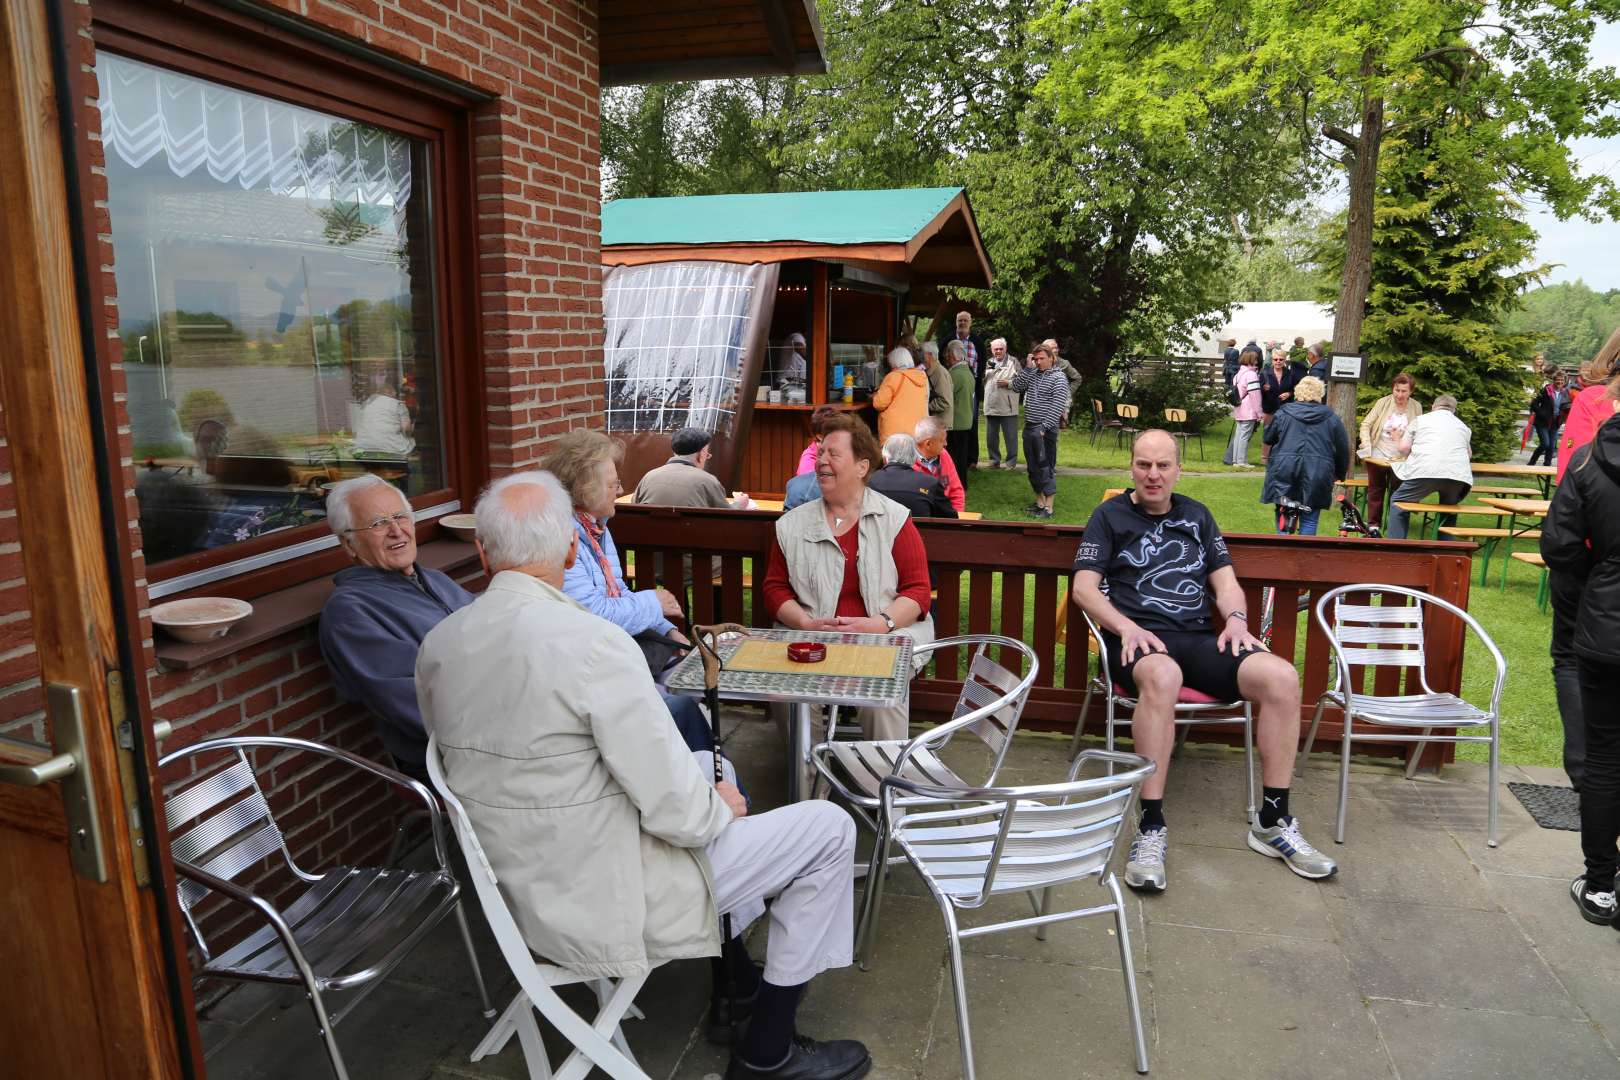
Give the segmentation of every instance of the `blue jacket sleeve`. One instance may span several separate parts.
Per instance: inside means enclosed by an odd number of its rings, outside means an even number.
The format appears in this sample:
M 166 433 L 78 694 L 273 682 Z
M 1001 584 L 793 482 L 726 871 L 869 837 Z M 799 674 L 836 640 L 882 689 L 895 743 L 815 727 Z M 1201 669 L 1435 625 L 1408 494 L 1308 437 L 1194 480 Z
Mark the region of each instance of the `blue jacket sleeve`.
M 426 737 L 417 699 L 414 676 L 418 641 L 399 636 L 381 622 L 347 605 L 334 608 L 330 604 L 320 619 L 318 639 L 322 653 L 335 676 L 334 681 L 341 697 L 363 705 L 380 719 L 390 752 L 424 742 Z
M 632 636 L 650 629 L 666 634 L 674 625 L 663 616 L 661 604 L 656 594 L 650 590 L 642 592 L 621 591 L 619 597 L 609 597 L 599 568 L 587 564 L 589 553 L 584 553 L 565 573 L 563 591 L 592 613 L 620 627 Z

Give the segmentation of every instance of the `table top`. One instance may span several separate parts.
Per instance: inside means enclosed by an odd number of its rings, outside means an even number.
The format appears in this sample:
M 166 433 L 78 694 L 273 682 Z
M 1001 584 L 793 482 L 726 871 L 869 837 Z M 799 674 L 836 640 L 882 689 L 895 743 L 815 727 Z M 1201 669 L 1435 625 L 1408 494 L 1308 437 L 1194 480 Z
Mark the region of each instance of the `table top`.
M 1477 475 L 1553 477 L 1558 473 L 1556 467 L 1549 465 L 1532 465 L 1513 463 L 1485 464 L 1480 463 L 1471 463 L 1471 469 Z
M 736 650 L 742 641 L 722 641 L 718 649 L 722 663 L 719 684 L 720 697 L 734 701 L 781 702 L 813 702 L 845 706 L 895 707 L 906 699 L 912 675 L 912 639 L 907 635 L 849 634 L 778 629 L 750 629 L 750 637 L 778 641 L 818 641 L 826 643 L 887 646 L 895 649 L 894 667 L 886 677 L 841 676 L 817 674 L 817 665 L 807 664 L 803 673 L 785 673 L 729 670 L 723 665 Z M 669 692 L 690 696 L 703 696 L 704 679 L 701 655 L 695 648 L 677 664 L 665 682 Z
M 1452 504 L 1406 501 L 1394 503 L 1399 508 L 1410 513 L 1432 513 L 1497 517 L 1508 516 L 1512 511 L 1496 506 L 1483 506 L 1467 504 Z M 1482 499 L 1481 502 L 1490 502 L 1491 500 Z
M 1544 557 L 1538 552 L 1529 552 L 1515 551 L 1510 553 L 1512 559 L 1540 567 L 1545 567 Z
M 1545 517 L 1549 511 L 1550 499 L 1483 497 L 1478 501 L 1516 515 Z

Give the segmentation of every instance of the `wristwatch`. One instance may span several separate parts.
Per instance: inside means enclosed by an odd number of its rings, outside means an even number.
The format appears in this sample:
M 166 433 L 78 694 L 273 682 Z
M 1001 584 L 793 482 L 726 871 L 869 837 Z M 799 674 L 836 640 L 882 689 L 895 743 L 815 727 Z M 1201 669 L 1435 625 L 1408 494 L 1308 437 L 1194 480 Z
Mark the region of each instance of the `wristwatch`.
M 896 629 L 896 624 L 892 617 L 886 612 L 880 611 L 879 617 L 884 621 L 888 632 L 893 633 Z

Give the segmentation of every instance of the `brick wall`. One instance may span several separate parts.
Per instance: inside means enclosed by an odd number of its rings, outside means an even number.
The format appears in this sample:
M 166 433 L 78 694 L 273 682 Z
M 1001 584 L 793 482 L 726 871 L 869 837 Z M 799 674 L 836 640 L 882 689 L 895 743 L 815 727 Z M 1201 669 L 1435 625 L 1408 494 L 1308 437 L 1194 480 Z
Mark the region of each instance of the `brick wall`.
M 480 317 L 478 340 L 485 394 L 487 450 L 490 471 L 497 475 L 536 463 L 550 438 L 569 427 L 600 424 L 602 392 L 598 365 L 601 329 L 599 228 L 598 81 L 595 4 L 563 0 L 342 0 L 268 0 L 274 6 L 384 53 L 476 87 L 495 98 L 473 110 L 473 189 Z M 93 4 L 78 0 L 68 16 L 76 63 L 83 78 L 80 122 L 88 132 L 87 154 L 103 297 L 112 361 L 108 384 L 114 396 L 136 586 L 154 715 L 175 725 L 165 752 L 214 735 L 275 733 L 318 739 L 370 757 L 382 754 L 369 717 L 337 699 L 310 628 L 267 641 L 217 663 L 189 671 L 158 671 L 154 658 L 134 495 L 134 471 L 117 338 L 112 252 L 89 26 Z M 335 767 L 287 761 L 268 768 L 272 802 L 289 820 L 291 847 L 307 867 L 375 858 L 390 840 L 397 803 L 379 783 L 357 783 Z M 28 587 L 22 580 L 9 462 L 0 414 L 0 733 L 39 738 L 41 699 L 29 627 Z M 228 931 L 237 916 L 211 921 L 211 931 Z

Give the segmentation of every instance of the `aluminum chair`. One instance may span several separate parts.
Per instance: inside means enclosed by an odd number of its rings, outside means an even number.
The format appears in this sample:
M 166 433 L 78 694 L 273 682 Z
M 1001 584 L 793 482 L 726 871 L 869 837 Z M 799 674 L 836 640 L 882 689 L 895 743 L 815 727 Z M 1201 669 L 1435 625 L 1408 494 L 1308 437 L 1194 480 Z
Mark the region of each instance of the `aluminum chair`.
M 435 737 L 430 736 L 427 752 L 427 773 L 444 804 L 467 861 L 473 886 L 502 953 L 520 989 L 470 1055 L 471 1062 L 501 1051 L 514 1034 L 519 1038 L 531 1080 L 582 1080 L 596 1067 L 617 1080 L 648 1080 L 632 1054 L 619 1025 L 626 1015 L 641 1018 L 633 1000 L 645 982 L 647 974 L 616 980 L 588 977 L 535 959 L 526 943 L 462 804 L 447 786 Z M 535 1016 L 537 1009 L 575 1048 L 554 1075 Z M 594 1021 L 588 1022 L 555 992 L 558 987 L 587 983 L 597 995 L 598 1010 Z
M 983 741 L 991 760 L 980 787 L 993 787 L 1039 669 L 1039 659 L 1029 644 L 999 635 L 966 635 L 937 640 L 914 650 L 918 665 L 940 649 L 971 648 L 967 674 L 950 720 L 907 740 L 834 742 L 836 720 L 829 728 L 828 738 L 811 749 L 811 761 L 817 772 L 848 805 L 856 818 L 874 833 L 874 852 L 860 908 L 859 961 L 862 970 L 868 968 L 887 865 L 900 857 L 888 858 L 888 831 L 881 810 L 881 783 L 888 776 L 900 776 L 915 782 L 942 787 L 969 786 L 938 756 L 958 732 L 969 731 Z M 993 647 L 1015 650 L 1026 673 L 1020 678 L 987 655 Z
M 1439 598 L 1408 588 L 1384 584 L 1351 584 L 1329 590 L 1316 601 L 1315 618 L 1330 642 L 1335 662 L 1333 684 L 1320 696 L 1299 763 L 1301 771 L 1313 747 L 1325 707 L 1331 704 L 1344 710 L 1338 807 L 1335 840 L 1344 843 L 1352 742 L 1416 742 L 1407 768 L 1410 777 L 1426 743 L 1485 743 L 1489 744 L 1488 846 L 1497 847 L 1500 705 L 1507 670 L 1506 661 L 1490 636 L 1469 613 Z M 1483 643 L 1495 662 L 1496 672 L 1489 708 L 1485 710 L 1451 693 L 1435 691 L 1428 682 L 1424 635 L 1424 608 L 1433 605 L 1460 619 Z M 1415 669 L 1422 693 L 1386 696 L 1359 693 L 1350 671 L 1352 666 L 1368 669 L 1387 667 Z M 1347 593 L 1383 593 L 1385 605 L 1345 603 Z M 1488 729 L 1485 734 L 1432 735 L 1434 727 Z M 1356 720 L 1384 730 L 1352 732 Z M 1386 603 L 1389 596 L 1407 597 L 1409 602 L 1398 606 Z
M 897 775 L 882 780 L 882 812 L 905 859 L 916 869 L 939 907 L 946 926 L 964 1079 L 975 1080 L 975 1072 L 961 941 L 1007 930 L 1035 928 L 1041 937 L 1050 924 L 1093 915 L 1112 915 L 1121 959 L 1137 1072 L 1148 1073 L 1149 1066 L 1123 896 L 1109 864 L 1123 828 L 1132 819 L 1139 786 L 1157 767 L 1139 755 L 1087 749 L 1070 765 L 1066 782 L 1051 785 L 980 789 L 920 783 Z M 1027 893 L 1035 915 L 967 928 L 959 926 L 958 912 L 980 908 L 996 896 Z M 1054 888 L 1094 877 L 1107 895 L 1101 905 L 1051 911 Z M 1076 777 L 1088 763 L 1106 764 L 1111 774 L 1084 780 Z
M 349 1075 L 332 1029 L 449 913 L 456 917 L 486 1017 L 494 1017 L 447 855 L 442 817 L 433 795 L 420 783 L 343 750 L 300 739 L 269 737 L 217 737 L 162 756 L 160 768 L 182 759 L 219 751 L 228 752 L 231 764 L 179 789 L 168 798 L 165 809 L 178 883 L 178 901 L 204 961 L 199 976 L 303 986 L 334 1074 L 341 1080 Z M 319 755 L 389 782 L 427 808 L 437 866 L 425 871 L 338 866 L 319 873 L 308 873 L 295 862 L 259 785 L 247 751 L 261 748 Z M 195 908 L 212 892 L 255 912 L 263 925 L 223 953 L 213 951 L 197 922 Z M 235 878 L 279 852 L 282 864 L 306 887 L 283 909 L 235 882 Z M 341 1008 L 329 1013 L 324 995 L 336 991 L 354 991 Z
M 1253 721 L 1253 704 L 1243 699 L 1224 702 L 1201 692 L 1184 686 L 1174 707 L 1173 718 L 1177 731 L 1176 752 L 1180 750 L 1191 727 L 1202 724 L 1241 722 L 1243 730 L 1247 820 L 1252 824 L 1256 816 Z M 1134 713 L 1140 700 L 1126 693 L 1114 680 L 1100 629 L 1090 615 L 1081 610 L 1092 639 L 1097 643 L 1097 675 L 1088 680 L 1086 693 L 1070 749 L 1071 759 L 1079 753 L 1090 704 L 1094 694 L 1103 693 L 1106 702 L 1105 725 L 1105 749 L 1113 751 L 1116 728 L 1131 725 L 1131 718 L 1118 716 L 1121 709 Z

